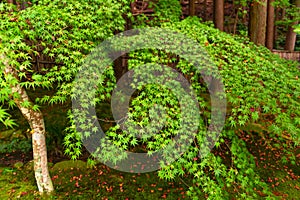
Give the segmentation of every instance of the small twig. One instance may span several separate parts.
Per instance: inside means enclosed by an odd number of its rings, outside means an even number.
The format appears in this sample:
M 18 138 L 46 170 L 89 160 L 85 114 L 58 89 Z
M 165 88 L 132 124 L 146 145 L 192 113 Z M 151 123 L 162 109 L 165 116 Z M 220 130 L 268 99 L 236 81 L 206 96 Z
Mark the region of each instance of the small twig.
M 99 119 L 97 120 L 109 123 L 113 123 L 117 121 L 112 120 L 100 119 Z
M 185 185 L 189 188 L 191 187 L 184 181 L 184 180 L 179 177 L 179 178 L 184 184 Z
M 110 123 L 119 123 L 119 122 L 124 120 L 125 119 L 129 117 L 127 116 L 124 117 L 118 120 L 114 120 L 100 119 L 97 120 L 105 122 Z
M 225 144 L 228 148 L 232 156 L 232 154 L 231 149 L 226 142 L 225 140 L 224 142 Z M 231 159 L 231 167 L 233 167 L 233 159 Z

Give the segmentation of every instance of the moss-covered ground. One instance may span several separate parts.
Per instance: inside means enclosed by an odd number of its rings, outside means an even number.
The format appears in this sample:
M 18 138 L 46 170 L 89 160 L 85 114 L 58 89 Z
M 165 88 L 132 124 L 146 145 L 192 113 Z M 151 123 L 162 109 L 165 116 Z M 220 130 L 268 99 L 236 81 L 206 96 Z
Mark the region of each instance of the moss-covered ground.
M 33 172 L 32 162 L 12 164 L 8 166 L 1 165 L 0 170 L 0 199 L 96 199 L 190 199 L 186 194 L 191 179 L 187 177 L 178 178 L 172 181 L 163 180 L 159 179 L 156 172 L 149 173 L 135 174 L 126 173 L 110 169 L 104 165 L 99 164 L 94 167 L 88 167 L 85 161 L 77 160 L 79 161 L 62 161 L 55 164 L 49 163 L 50 172 L 55 189 L 55 193 L 47 197 L 42 197 L 38 194 Z M 280 156 L 280 152 L 272 151 L 272 149 L 266 149 L 262 146 L 254 145 L 248 147 L 256 157 L 257 171 L 263 180 L 268 183 L 275 195 L 280 199 L 299 199 L 300 193 L 300 162 L 298 158 L 295 165 L 282 163 Z M 296 155 L 300 155 L 300 149 L 296 149 Z M 232 200 L 236 196 L 232 192 Z M 265 196 L 261 193 L 261 200 Z
M 48 136 L 47 137 L 49 168 L 55 189 L 55 193 L 50 196 L 40 196 L 37 190 L 34 177 L 32 163 L 27 161 L 32 160 L 30 148 L 21 153 L 20 151 L 23 147 L 18 149 L 16 144 L 8 146 L 0 151 L 0 199 L 80 199 L 169 199 L 192 199 L 185 194 L 192 181 L 191 177 L 184 177 L 178 178 L 172 181 L 158 179 L 157 172 L 136 174 L 125 173 L 111 169 L 103 165 L 99 164 L 92 168 L 88 167 L 86 163 L 86 156 L 77 161 L 66 161 L 67 158 L 62 154 L 63 149 L 58 147 L 62 143 L 63 130 L 66 125 L 66 114 L 69 106 L 43 107 L 46 127 Z M 279 199 L 296 200 L 300 198 L 300 148 L 295 149 L 296 160 L 295 164 L 285 163 L 281 161 L 284 154 L 278 147 L 277 150 L 267 147 L 263 139 L 257 134 L 257 138 L 250 138 L 245 134 L 241 135 L 247 143 L 248 150 L 255 156 L 257 171 L 265 182 L 271 187 L 273 192 Z M 105 128 L 111 126 L 109 113 L 110 106 L 104 104 L 99 110 L 99 117 L 103 119 L 108 119 L 106 124 L 105 120 L 101 121 L 101 126 Z M 24 120 L 18 112 L 14 112 L 20 125 L 17 130 L 27 131 L 28 126 Z M 232 195 L 231 199 L 235 199 L 235 191 L 229 191 Z M 261 194 L 261 199 L 265 199 L 264 194 Z M 23 140 L 25 146 L 27 138 Z M 6 140 L 5 145 L 10 145 Z

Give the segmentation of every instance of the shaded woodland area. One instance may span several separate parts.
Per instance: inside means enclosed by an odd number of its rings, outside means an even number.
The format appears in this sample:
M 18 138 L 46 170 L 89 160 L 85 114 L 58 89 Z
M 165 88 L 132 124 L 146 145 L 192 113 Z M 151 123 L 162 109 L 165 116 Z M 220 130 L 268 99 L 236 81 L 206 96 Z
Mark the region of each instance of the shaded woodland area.
M 300 42 L 300 36 L 295 33 L 294 28 L 299 22 L 299 13 L 300 1 L 278 1 L 270 0 L 255 2 L 250 1 L 218 0 L 182 0 L 180 1 L 182 8 L 182 18 L 190 16 L 195 16 L 199 17 L 205 21 L 213 21 L 216 28 L 222 31 L 233 34 L 240 34 L 248 37 L 256 44 L 265 46 L 269 49 L 285 57 L 295 60 L 299 60 L 299 53 L 290 53 L 295 51 L 299 51 Z M 133 2 L 133 13 L 139 14 L 140 13 L 150 14 L 154 12 L 153 9 L 149 8 L 150 1 L 141 1 L 143 0 Z

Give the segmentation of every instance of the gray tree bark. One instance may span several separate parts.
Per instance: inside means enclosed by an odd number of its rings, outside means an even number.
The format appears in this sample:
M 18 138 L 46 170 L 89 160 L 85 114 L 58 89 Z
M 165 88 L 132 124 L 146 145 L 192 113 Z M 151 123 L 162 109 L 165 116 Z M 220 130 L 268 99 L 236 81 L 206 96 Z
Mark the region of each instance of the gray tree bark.
M 31 129 L 32 137 L 33 154 L 34 164 L 34 170 L 36 182 L 40 193 L 50 193 L 54 191 L 53 185 L 48 170 L 47 153 L 45 137 L 45 128 L 43 116 L 41 112 L 37 110 L 33 110 L 32 107 L 25 107 L 24 104 L 26 102 L 31 102 L 27 93 L 25 89 L 18 84 L 11 84 L 12 94 L 17 94 L 19 96 L 13 95 L 11 97 L 14 101 L 20 110 L 22 114 L 29 123 Z M 7 81 L 9 81 L 9 76 L 13 75 L 13 77 L 19 80 L 18 75 L 14 68 L 9 65 L 7 58 L 3 55 L 1 55 L 0 58 L 5 65 L 4 74 Z

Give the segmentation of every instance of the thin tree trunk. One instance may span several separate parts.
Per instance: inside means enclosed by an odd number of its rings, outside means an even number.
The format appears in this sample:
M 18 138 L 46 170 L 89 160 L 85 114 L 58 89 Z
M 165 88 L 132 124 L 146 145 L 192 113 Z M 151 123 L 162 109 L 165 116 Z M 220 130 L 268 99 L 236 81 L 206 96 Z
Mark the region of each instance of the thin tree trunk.
M 262 0 L 259 2 L 254 1 L 252 4 L 250 8 L 250 17 L 249 30 L 249 34 L 250 40 L 256 44 L 257 45 L 265 45 L 266 37 L 266 31 L 267 11 L 267 4 L 266 6 L 267 0 Z
M 266 38 L 266 47 L 271 50 L 273 49 L 274 41 L 274 37 L 275 19 L 275 9 L 273 5 L 274 0 L 268 0 L 267 11 L 267 21 Z
M 13 95 L 13 99 L 16 104 L 25 118 L 29 123 L 30 127 L 32 131 L 32 144 L 33 148 L 34 168 L 35 176 L 39 192 L 44 193 L 44 192 L 49 193 L 53 192 L 54 188 L 53 187 L 52 181 L 50 177 L 48 169 L 47 154 L 46 144 L 45 137 L 45 129 L 43 117 L 42 112 L 33 110 L 31 107 L 24 107 L 24 102 L 31 102 L 27 93 L 25 89 L 20 86 L 20 84 L 11 84 L 12 94 L 18 94 L 18 98 Z M 9 65 L 7 60 L 5 56 L 1 54 L 0 58 L 5 65 L 4 73 L 6 80 L 11 75 L 18 80 L 18 76 L 14 68 Z
M 290 51 L 294 51 L 296 39 L 296 33 L 294 32 L 294 28 L 292 27 L 294 25 L 298 24 L 294 22 L 291 27 L 290 25 L 288 29 L 288 31 L 286 35 L 285 45 L 284 49 Z
M 293 22 L 291 26 L 289 26 L 288 31 L 286 35 L 285 48 L 285 50 L 292 51 L 294 51 L 295 47 L 296 39 L 297 34 L 294 31 L 294 30 L 293 26 L 298 24 L 298 21 L 294 21 L 296 22 Z M 297 0 L 295 1 L 296 7 L 300 7 L 300 0 Z
M 213 4 L 214 10 L 214 21 L 215 27 L 222 31 L 224 31 L 224 0 L 214 0 Z
M 282 11 L 280 8 L 276 8 L 275 13 L 276 13 L 275 16 L 275 22 L 279 21 L 280 19 L 280 18 Z M 274 32 L 274 41 L 275 45 L 278 37 L 278 29 L 276 24 L 275 23 Z M 277 46 L 274 47 L 277 48 Z
M 236 15 L 234 20 L 233 31 L 234 36 L 236 33 L 236 29 L 238 22 L 238 16 L 239 12 L 238 14 L 238 9 L 236 9 L 237 11 L 235 13 Z
M 207 21 L 207 0 L 205 0 L 203 1 L 203 5 L 202 12 L 204 9 L 203 20 L 206 21 Z
M 195 16 L 195 0 L 189 0 L 189 15 L 191 16 Z

